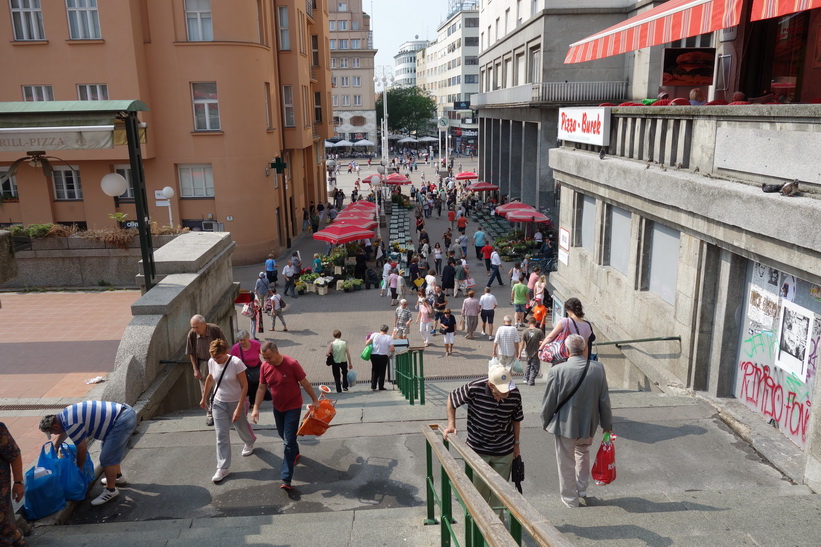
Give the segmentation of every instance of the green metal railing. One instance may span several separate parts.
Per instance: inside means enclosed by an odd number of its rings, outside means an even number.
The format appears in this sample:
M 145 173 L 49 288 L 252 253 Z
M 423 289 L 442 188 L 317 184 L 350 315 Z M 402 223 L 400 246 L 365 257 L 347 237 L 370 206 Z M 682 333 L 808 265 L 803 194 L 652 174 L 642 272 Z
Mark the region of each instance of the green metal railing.
M 592 346 L 596 346 L 615 345 L 618 349 L 622 345 L 640 343 L 658 341 L 669 341 L 673 340 L 681 342 L 681 336 L 674 336 L 670 337 L 659 337 L 639 339 L 625 340 L 612 341 L 606 342 L 594 342 Z
M 408 351 L 395 355 L 396 371 L 396 382 L 403 396 L 413 405 L 418 398 L 420 405 L 425 405 L 425 390 L 424 367 L 423 357 L 424 349 L 419 347 L 415 348 L 409 348 Z
M 521 545 L 523 529 L 542 546 L 568 547 L 572 544 L 516 490 L 458 437 L 452 435 L 447 442 L 441 437 L 437 423 L 421 427 L 426 440 L 426 470 L 427 514 L 424 523 L 428 525 L 440 524 L 440 542 L 441 546 L 460 545 L 454 527 L 452 498 L 455 493 L 464 513 L 464 546 L 506 546 Z M 473 484 L 475 474 L 481 478 L 502 504 L 499 508 L 507 515 L 510 526 L 509 531 L 496 512 L 480 494 Z M 437 495 L 433 462 L 434 453 L 440 465 L 441 493 Z M 464 471 L 449 451 L 452 445 L 465 462 Z M 441 516 L 437 522 L 435 511 L 438 504 Z

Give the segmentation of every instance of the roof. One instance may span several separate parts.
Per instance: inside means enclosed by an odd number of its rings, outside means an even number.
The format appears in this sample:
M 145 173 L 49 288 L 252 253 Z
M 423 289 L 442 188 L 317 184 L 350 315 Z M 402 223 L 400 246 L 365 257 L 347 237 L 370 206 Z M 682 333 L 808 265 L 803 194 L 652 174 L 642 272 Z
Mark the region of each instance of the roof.
M 62 101 L 0 102 L 0 114 L 21 114 L 30 113 L 34 114 L 51 113 L 59 113 L 63 112 L 70 113 L 96 112 L 149 111 L 147 105 L 139 100 L 103 100 L 101 101 Z

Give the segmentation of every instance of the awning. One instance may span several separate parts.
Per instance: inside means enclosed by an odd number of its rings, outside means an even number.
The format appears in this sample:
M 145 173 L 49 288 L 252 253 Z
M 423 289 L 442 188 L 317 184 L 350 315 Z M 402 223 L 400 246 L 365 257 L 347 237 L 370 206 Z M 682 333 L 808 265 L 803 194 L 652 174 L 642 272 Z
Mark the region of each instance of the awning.
M 755 21 L 778 17 L 810 9 L 821 8 L 821 0 L 754 0 L 751 15 L 751 21 Z
M 603 58 L 674 41 L 738 25 L 740 18 L 743 0 L 671 0 L 652 9 L 571 45 L 565 60 L 565 64 L 584 62 Z

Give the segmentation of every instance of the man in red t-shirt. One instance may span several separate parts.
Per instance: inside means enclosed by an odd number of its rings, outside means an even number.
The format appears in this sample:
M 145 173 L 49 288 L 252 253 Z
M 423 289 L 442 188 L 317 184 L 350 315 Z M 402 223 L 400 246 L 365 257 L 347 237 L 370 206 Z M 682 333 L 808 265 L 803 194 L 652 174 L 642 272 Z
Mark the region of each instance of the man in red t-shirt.
M 457 227 L 459 232 L 461 233 L 465 233 L 466 226 L 468 222 L 467 218 L 464 216 L 462 216 L 457 219 Z
M 448 212 L 448 219 L 450 223 L 450 227 L 451 231 L 454 227 L 454 225 L 456 218 L 456 214 L 455 210 L 451 209 Z
M 488 277 L 491 273 L 491 255 L 493 251 L 493 246 L 488 243 L 483 247 L 481 248 L 481 252 L 486 266 Z
M 302 406 L 302 395 L 300 387 L 304 388 L 313 401 L 311 406 L 318 405 L 318 399 L 300 364 L 293 358 L 280 354 L 274 342 L 266 341 L 261 345 L 261 353 L 263 360 L 261 365 L 259 385 L 252 414 L 253 423 L 258 423 L 260 403 L 264 400 L 265 389 L 269 389 L 272 396 L 273 410 L 277 431 L 285 446 L 281 470 L 282 488 L 290 491 L 294 468 L 299 453 L 299 446 L 296 440 L 296 436 L 299 425 Z

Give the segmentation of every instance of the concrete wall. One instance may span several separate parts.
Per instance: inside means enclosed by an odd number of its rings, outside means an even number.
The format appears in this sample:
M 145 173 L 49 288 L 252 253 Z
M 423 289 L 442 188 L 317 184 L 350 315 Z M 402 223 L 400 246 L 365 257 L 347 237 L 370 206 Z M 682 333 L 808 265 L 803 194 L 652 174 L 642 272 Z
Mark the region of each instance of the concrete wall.
M 164 401 L 163 411 L 179 408 L 190 408 L 196 405 L 200 397 L 199 384 L 193 377 L 190 364 L 183 354 L 191 316 L 201 313 L 210 322 L 219 324 L 229 341 L 233 340 L 234 301 L 239 291 L 239 284 L 232 281 L 232 255 L 236 246 L 229 233 L 187 233 L 154 252 L 157 275 L 164 278 L 132 305 L 133 319 L 126 329 L 117 352 L 114 370 L 109 374 L 102 398 L 134 404 L 141 396 L 151 396 L 154 401 Z M 186 364 L 162 364 L 161 360 L 184 359 Z
M 139 272 L 138 263 L 141 259 L 139 240 L 135 237 L 125 249 L 101 241 L 78 237 L 67 238 L 45 238 L 32 240 L 32 250 L 16 252 L 18 271 L 16 278 L 10 280 L 0 286 L 4 288 L 87 287 L 113 286 L 118 287 L 136 287 L 135 277 Z M 176 236 L 152 236 L 154 250 L 173 240 Z

